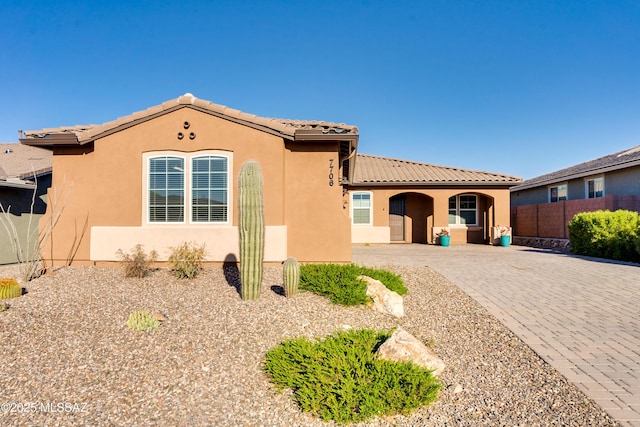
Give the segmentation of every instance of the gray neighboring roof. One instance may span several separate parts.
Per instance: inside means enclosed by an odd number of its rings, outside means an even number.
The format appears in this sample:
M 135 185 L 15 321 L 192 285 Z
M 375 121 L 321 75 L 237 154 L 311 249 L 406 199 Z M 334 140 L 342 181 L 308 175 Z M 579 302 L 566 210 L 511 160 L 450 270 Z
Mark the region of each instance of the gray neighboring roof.
M 390 158 L 363 154 L 357 154 L 355 170 L 352 186 L 387 185 L 449 185 L 472 186 L 491 185 L 512 186 L 522 182 L 521 178 L 502 174 L 451 167 Z
M 30 145 L 84 144 L 99 138 L 119 131 L 178 109 L 188 107 L 219 117 L 293 140 L 318 139 L 319 135 L 325 139 L 358 140 L 358 128 L 350 125 L 320 121 L 292 120 L 260 117 L 197 98 L 189 93 L 175 99 L 167 101 L 161 104 L 117 119 L 100 125 L 79 125 L 28 131 L 24 131 L 20 141 Z
M 511 188 L 512 192 L 543 186 L 572 179 L 580 178 L 604 173 L 636 166 L 640 166 L 640 145 L 635 147 L 608 155 L 540 176 L 526 180 L 521 184 Z
M 0 144 L 0 187 L 33 188 L 34 184 L 28 180 L 43 174 L 51 173 L 52 169 L 52 153 L 50 150 L 14 143 Z

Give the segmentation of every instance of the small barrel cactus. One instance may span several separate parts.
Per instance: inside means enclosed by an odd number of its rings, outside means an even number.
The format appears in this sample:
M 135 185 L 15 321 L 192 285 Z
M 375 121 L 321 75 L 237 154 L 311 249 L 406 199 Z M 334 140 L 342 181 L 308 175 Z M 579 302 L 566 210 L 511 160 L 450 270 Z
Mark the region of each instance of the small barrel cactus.
M 284 263 L 283 273 L 284 287 L 286 297 L 291 297 L 298 293 L 299 284 L 300 280 L 300 267 L 296 259 L 290 256 Z
M 127 326 L 132 329 L 140 331 L 150 331 L 156 329 L 160 324 L 159 320 L 152 314 L 147 311 L 133 311 L 127 321 Z
M 240 259 L 241 299 L 246 300 L 255 300 L 259 298 L 262 281 L 265 238 L 265 230 L 263 206 L 263 180 L 260 166 L 256 161 L 248 160 L 241 167 L 239 179 L 239 235 Z
M 0 300 L 14 298 L 18 297 L 22 295 L 22 288 L 18 282 L 14 279 L 8 278 L 0 279 Z

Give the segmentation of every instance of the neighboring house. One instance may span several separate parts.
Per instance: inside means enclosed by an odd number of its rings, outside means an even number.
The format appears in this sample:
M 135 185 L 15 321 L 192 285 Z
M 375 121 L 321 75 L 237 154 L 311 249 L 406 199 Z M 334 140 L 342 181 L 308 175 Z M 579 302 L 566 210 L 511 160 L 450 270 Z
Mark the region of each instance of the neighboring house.
M 248 159 L 258 160 L 263 172 L 266 233 L 265 262 L 280 262 L 292 255 L 302 262 L 350 262 L 352 242 L 430 241 L 433 227 L 454 227 L 459 242 L 473 241 L 488 242 L 487 228 L 494 224 L 507 225 L 509 217 L 509 187 L 519 182 L 516 178 L 374 157 L 356 155 L 359 135 L 357 127 L 334 123 L 262 118 L 199 99 L 190 94 L 102 125 L 66 127 L 24 132 L 22 144 L 47 148 L 53 151 L 54 189 L 70 182 L 73 187 L 46 253 L 54 264 L 76 263 L 80 264 L 116 261 L 118 249 L 129 250 L 137 244 L 143 244 L 147 250 L 156 249 L 165 260 L 170 248 L 186 240 L 206 244 L 208 261 L 238 261 L 237 177 L 241 166 Z M 391 170 L 420 170 L 417 176 L 395 178 Z M 372 177 L 367 171 L 370 166 L 379 174 Z M 443 176 L 426 174 L 428 170 L 439 171 Z M 377 158 L 381 164 L 396 165 L 386 169 L 375 162 Z
M 640 146 L 635 147 L 527 180 L 511 189 L 511 219 L 515 235 L 527 237 L 558 238 L 568 238 L 567 225 L 576 213 L 607 209 L 613 211 L 619 209 L 626 209 L 640 212 Z
M 16 232 L 20 243 L 26 254 L 34 252 L 34 247 L 27 248 L 26 245 L 31 233 L 31 243 L 35 244 L 37 239 L 37 229 L 39 220 L 45 212 L 46 208 L 44 197 L 51 183 L 52 151 L 39 148 L 13 143 L 0 144 L 0 204 L 2 208 L 0 212 L 0 264 L 16 263 L 17 257 L 11 242 Z M 14 231 L 9 223 L 15 227 Z
M 491 231 L 493 226 L 509 226 L 509 188 L 521 182 L 519 178 L 506 175 L 415 162 L 368 155 L 357 155 L 354 178 L 349 187 L 352 210 L 352 239 L 354 243 L 384 243 L 397 242 L 434 243 L 436 234 L 443 229 L 449 229 L 452 243 L 495 243 Z

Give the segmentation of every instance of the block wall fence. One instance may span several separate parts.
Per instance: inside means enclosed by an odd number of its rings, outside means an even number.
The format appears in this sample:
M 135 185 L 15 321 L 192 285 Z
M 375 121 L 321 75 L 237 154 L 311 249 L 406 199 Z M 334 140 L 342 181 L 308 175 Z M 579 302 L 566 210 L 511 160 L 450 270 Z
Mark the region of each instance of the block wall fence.
M 640 195 L 627 195 L 623 196 L 613 195 L 608 195 L 601 198 L 562 201 L 558 202 L 517 206 L 511 208 L 511 223 L 513 230 L 513 235 L 525 237 L 556 238 L 569 239 L 568 224 L 577 213 L 604 210 L 614 211 L 620 209 L 640 212 Z

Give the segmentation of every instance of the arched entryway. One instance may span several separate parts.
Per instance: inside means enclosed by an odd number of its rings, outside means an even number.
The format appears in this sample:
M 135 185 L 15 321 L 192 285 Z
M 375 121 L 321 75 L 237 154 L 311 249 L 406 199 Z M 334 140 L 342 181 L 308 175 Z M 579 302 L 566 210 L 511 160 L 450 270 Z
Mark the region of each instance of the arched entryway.
M 433 198 L 422 194 L 410 192 L 395 195 L 389 199 L 389 215 L 390 239 L 392 242 L 425 243 L 429 243 L 428 234 L 433 225 Z

